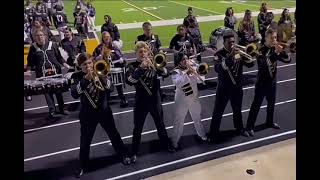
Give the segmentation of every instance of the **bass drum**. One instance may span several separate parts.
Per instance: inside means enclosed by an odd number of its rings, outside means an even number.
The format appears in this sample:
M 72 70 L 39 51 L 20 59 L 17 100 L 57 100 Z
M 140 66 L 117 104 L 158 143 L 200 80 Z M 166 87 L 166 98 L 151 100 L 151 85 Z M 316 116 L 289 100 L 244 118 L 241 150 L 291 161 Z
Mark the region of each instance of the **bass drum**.
M 214 49 L 219 50 L 223 48 L 224 47 L 223 42 L 223 36 L 226 34 L 232 33 L 234 35 L 235 39 L 235 43 L 237 44 L 239 43 L 239 39 L 236 31 L 232 29 L 225 27 L 220 27 L 211 32 L 211 34 L 209 40 L 210 47 Z

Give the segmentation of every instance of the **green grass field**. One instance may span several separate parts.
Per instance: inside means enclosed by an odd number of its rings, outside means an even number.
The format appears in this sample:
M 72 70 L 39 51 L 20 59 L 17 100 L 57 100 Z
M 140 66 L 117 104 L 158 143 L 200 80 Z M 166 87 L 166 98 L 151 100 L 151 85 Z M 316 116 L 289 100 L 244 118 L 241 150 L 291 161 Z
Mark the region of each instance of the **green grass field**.
M 225 13 L 226 8 L 232 6 L 236 13 L 243 12 L 247 9 L 254 11 L 258 11 L 260 6 L 262 2 L 267 2 L 269 7 L 275 9 L 280 9 L 286 7 L 296 7 L 296 1 L 280 0 L 275 0 L 271 1 L 269 0 L 263 1 L 259 0 L 239 1 L 224 1 L 214 0 L 210 1 L 196 0 L 191 0 L 185 1 L 180 0 L 176 1 L 160 0 L 153 1 L 141 0 L 111 1 L 113 0 L 94 0 L 93 4 L 96 9 L 96 25 L 102 25 L 104 22 L 103 16 L 107 14 L 111 15 L 114 23 L 128 23 L 148 21 L 163 20 L 184 18 L 186 15 L 188 6 L 193 6 L 194 15 L 199 16 L 220 15 Z M 65 10 L 68 16 L 69 21 L 73 21 L 72 13 L 76 2 L 75 0 L 64 0 Z
M 123 41 L 124 46 L 123 47 L 123 51 L 130 52 L 132 52 L 134 47 L 134 40 L 135 42 L 137 36 L 143 33 L 142 28 L 138 29 L 134 29 L 120 30 L 121 38 Z M 176 28 L 177 26 L 173 25 L 175 26 L 169 26 L 153 27 L 153 33 L 158 34 L 161 41 L 163 47 L 168 47 L 170 42 L 172 38 L 176 33 Z M 211 32 L 215 29 L 221 26 L 223 26 L 223 21 L 213 21 L 211 22 L 205 22 L 199 23 L 202 39 L 204 43 L 208 43 Z M 278 21 L 280 17 L 280 15 L 275 15 L 275 20 Z M 257 24 L 257 18 L 255 17 L 254 16 L 255 22 Z M 256 26 L 256 32 L 258 32 L 258 29 L 257 25 Z M 100 36 L 100 31 L 98 34 L 99 38 Z
M 296 7 L 296 1 L 282 0 L 250 0 L 244 1 L 239 0 L 235 1 L 227 0 L 223 1 L 217 0 L 206 1 L 202 0 L 158 0 L 154 1 L 146 0 L 93 0 L 92 2 L 96 10 L 96 26 L 102 25 L 104 22 L 103 16 L 107 14 L 111 15 L 114 23 L 118 24 L 151 21 L 165 20 L 180 19 L 186 16 L 188 7 L 192 5 L 194 14 L 196 16 L 224 15 L 225 11 L 227 7 L 233 7 L 236 13 L 243 12 L 247 9 L 254 11 L 259 11 L 259 8 L 262 2 L 267 2 L 269 8 L 274 9 L 281 9 L 285 7 Z M 141 28 L 133 29 L 120 30 L 121 38 L 124 43 L 123 51 L 128 52 L 132 51 L 136 37 L 143 33 Z M 176 25 L 170 26 L 153 27 L 153 32 L 159 35 L 163 47 L 168 47 L 171 39 L 176 32 Z M 223 21 L 213 21 L 211 22 L 203 22 L 199 23 L 203 41 L 207 44 L 211 32 L 218 27 L 223 25 Z M 71 27 L 74 19 L 72 15 L 76 1 L 77 0 L 64 0 L 65 8 Z M 275 16 L 276 22 L 279 18 L 279 14 Z M 100 31 L 97 36 L 101 36 Z M 257 25 L 256 18 L 255 21 Z

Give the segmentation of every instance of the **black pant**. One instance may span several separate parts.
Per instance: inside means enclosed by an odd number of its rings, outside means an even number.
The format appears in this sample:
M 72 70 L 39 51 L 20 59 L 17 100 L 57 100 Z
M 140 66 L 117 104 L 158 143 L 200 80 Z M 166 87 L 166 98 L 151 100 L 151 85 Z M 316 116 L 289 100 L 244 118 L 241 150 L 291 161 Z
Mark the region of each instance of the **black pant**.
M 263 101 L 264 97 L 266 97 L 267 103 L 267 112 L 266 123 L 268 124 L 272 124 L 273 122 L 274 109 L 275 105 L 276 93 L 276 85 L 271 85 L 267 86 L 256 86 L 254 99 L 251 106 L 249 114 L 246 128 L 248 129 L 246 130 L 253 130 L 254 128 L 258 113 L 259 113 L 260 108 Z
M 117 85 L 115 86 L 117 90 L 118 96 L 121 100 L 125 99 L 125 96 L 123 92 L 123 85 Z
M 96 127 L 98 123 L 100 124 L 107 134 L 108 135 L 113 147 L 119 156 L 123 157 L 127 155 L 127 149 L 126 149 L 119 133 L 116 128 L 114 121 L 114 120 L 110 106 L 106 112 L 95 112 L 87 113 L 84 115 L 80 115 L 81 134 L 80 141 L 80 166 L 83 168 L 88 168 L 90 149 L 90 145 L 95 132 Z
M 45 97 L 46 101 L 49 108 L 49 113 L 51 113 L 55 111 L 55 104 L 53 94 L 55 94 L 58 104 L 59 110 L 60 112 L 64 110 L 64 102 L 63 98 L 62 93 L 48 93 L 43 95 L 45 95 Z
M 242 105 L 243 91 L 241 87 L 222 87 L 218 85 L 217 89 L 216 96 L 215 104 L 213 112 L 212 119 L 210 127 L 210 136 L 214 137 L 214 136 L 218 135 L 220 127 L 222 116 L 226 106 L 230 98 L 230 100 L 233 112 L 233 117 L 234 127 L 239 131 L 244 129 L 242 119 L 241 109 Z
M 82 39 L 86 39 L 87 38 L 87 34 L 86 29 L 84 26 L 77 26 L 76 28 L 78 32 L 78 33 Z
M 167 133 L 163 119 L 163 113 L 162 106 L 160 102 L 160 96 L 159 98 L 158 96 L 157 101 L 151 101 L 137 102 L 136 106 L 134 108 L 134 127 L 133 132 L 132 149 L 132 153 L 133 155 L 137 154 L 139 149 L 139 145 L 141 141 L 141 135 L 147 114 L 150 112 L 150 113 L 153 118 L 155 125 L 156 126 L 158 135 L 160 139 L 165 146 L 169 144 L 169 141 Z

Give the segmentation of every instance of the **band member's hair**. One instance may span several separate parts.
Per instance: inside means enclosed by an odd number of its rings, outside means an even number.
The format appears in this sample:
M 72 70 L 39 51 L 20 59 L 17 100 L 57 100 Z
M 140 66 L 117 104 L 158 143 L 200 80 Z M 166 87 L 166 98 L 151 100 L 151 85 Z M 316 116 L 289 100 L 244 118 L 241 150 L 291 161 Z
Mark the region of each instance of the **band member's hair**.
M 64 31 L 70 31 L 71 33 L 72 34 L 73 34 L 72 29 L 69 27 L 67 27 L 67 29 L 66 27 Z
M 291 21 L 290 13 L 286 18 L 285 16 L 285 12 L 290 10 L 286 8 L 282 11 L 282 13 L 280 19 L 281 21 L 281 19 L 284 20 L 290 20 Z
M 80 67 L 82 63 L 83 63 L 87 60 L 91 58 L 93 58 L 91 57 L 93 56 L 88 53 L 84 52 L 80 54 L 77 59 L 77 66 L 79 66 Z
M 193 7 L 188 7 L 188 11 L 191 11 L 189 10 L 193 11 L 192 8 Z
M 224 33 L 223 37 L 224 43 L 226 39 L 233 38 L 234 36 L 233 32 L 229 31 L 228 33 L 228 31 Z
M 266 5 L 267 7 L 267 5 L 264 1 L 261 5 L 260 10 L 260 12 L 265 12 L 267 9 Z
M 246 10 L 245 13 L 243 21 L 244 20 L 245 21 L 249 19 L 247 18 L 250 13 L 251 15 L 251 11 L 250 10 Z
M 46 39 L 48 39 L 48 35 L 47 32 L 41 29 L 36 29 L 34 30 L 33 30 L 31 34 L 33 39 L 35 39 L 35 34 L 39 33 L 37 32 L 42 32 L 44 35 Z
M 174 65 L 177 66 L 178 66 L 183 59 L 185 55 L 183 52 L 177 52 L 179 53 L 175 53 L 174 56 Z
M 232 16 L 234 13 L 234 11 L 232 7 L 228 7 L 226 10 L 225 15 L 228 16 Z M 232 10 L 232 13 L 229 13 L 229 10 Z
M 142 41 L 138 41 L 135 45 L 135 49 L 134 49 L 136 53 L 139 49 L 143 48 L 148 49 L 149 49 L 148 44 L 147 46 L 146 42 Z
M 273 17 L 270 19 L 274 19 L 274 15 L 273 12 L 267 12 L 266 15 L 266 17 Z
M 265 33 L 265 37 L 267 37 L 267 35 L 275 33 L 277 33 L 277 31 L 275 29 L 271 28 L 269 28 Z
M 177 26 L 177 30 L 178 32 L 181 27 L 185 28 L 186 27 L 182 24 Z
M 112 22 L 112 19 L 110 15 L 104 15 L 104 19 L 106 17 L 108 17 L 108 22 Z
M 104 42 L 103 38 L 104 40 L 103 36 L 107 33 L 109 33 L 109 35 L 111 34 L 107 31 L 103 31 L 101 34 L 101 42 L 104 43 Z M 112 38 L 110 35 L 110 40 L 108 44 L 105 44 L 109 47 L 107 48 L 112 48 L 113 47 L 112 44 Z
M 152 26 L 150 22 L 144 22 L 142 25 L 143 28 L 148 26 Z

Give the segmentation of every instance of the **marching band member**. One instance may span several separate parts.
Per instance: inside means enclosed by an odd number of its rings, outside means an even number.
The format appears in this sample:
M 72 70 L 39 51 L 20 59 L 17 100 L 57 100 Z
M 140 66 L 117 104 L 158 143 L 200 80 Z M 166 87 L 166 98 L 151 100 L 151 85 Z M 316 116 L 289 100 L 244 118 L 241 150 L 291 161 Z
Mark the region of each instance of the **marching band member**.
M 142 26 L 144 33 L 141 35 L 137 36 L 137 41 L 135 43 L 139 41 L 143 41 L 147 43 L 150 47 L 153 54 L 154 55 L 158 54 L 160 50 L 161 46 L 161 42 L 158 35 L 152 33 L 152 26 L 150 22 L 144 22 Z
M 277 22 L 274 21 L 274 17 L 273 12 L 267 12 L 266 14 L 265 21 L 261 24 L 260 24 L 259 28 L 260 26 L 260 33 L 262 37 L 261 44 L 264 44 L 265 40 L 265 32 L 270 28 L 277 29 Z
M 33 34 L 33 38 L 36 42 L 31 45 L 27 59 L 28 65 L 31 69 L 35 71 L 36 74 L 36 78 L 44 77 L 59 74 L 61 74 L 61 64 L 67 68 L 71 67 L 66 63 L 64 61 L 61 55 L 57 44 L 52 42 L 53 41 L 48 41 L 48 38 L 45 33 L 41 30 L 35 30 Z M 48 93 L 44 95 L 49 108 L 49 119 L 55 118 L 55 105 L 53 95 L 53 93 Z M 64 115 L 68 115 L 70 113 L 64 109 L 64 102 L 63 98 L 62 93 L 54 93 L 56 96 L 58 102 L 59 112 L 57 112 Z
M 117 129 L 116 128 L 111 108 L 109 104 L 109 98 L 111 82 L 109 79 L 99 77 L 102 87 L 101 89 L 95 86 L 95 78 L 97 78 L 93 71 L 93 66 L 94 64 L 92 56 L 86 53 L 83 53 L 78 56 L 77 63 L 81 68 L 81 71 L 72 74 L 71 78 L 75 81 L 71 88 L 71 94 L 74 99 L 80 98 L 81 106 L 79 116 L 81 128 L 80 129 L 81 134 L 80 141 L 80 152 L 79 156 L 80 160 L 80 168 L 76 173 L 76 177 L 80 177 L 88 168 L 89 164 L 90 146 L 92 139 L 94 135 L 97 124 L 100 124 L 107 134 L 110 140 L 113 147 L 117 153 L 122 159 L 122 163 L 126 165 L 130 164 L 130 159 L 126 148 Z
M 273 119 L 275 102 L 276 96 L 276 82 L 277 64 L 277 60 L 288 64 L 291 60 L 290 56 L 284 51 L 282 46 L 277 43 L 277 31 L 273 29 L 268 29 L 266 32 L 266 38 L 265 43 L 260 50 L 260 54 L 257 58 L 258 68 L 258 72 L 257 79 L 255 87 L 255 94 L 254 99 L 251 106 L 249 114 L 246 128 L 250 136 L 254 136 L 254 130 L 255 122 L 263 100 L 266 96 L 267 104 L 267 113 L 266 122 L 267 126 L 277 129 L 281 127 L 276 123 L 275 123 Z
M 124 58 L 123 60 L 123 56 L 120 49 L 119 49 L 112 44 L 112 37 L 111 37 L 109 32 L 105 31 L 103 32 L 102 33 L 102 38 L 101 42 L 95 49 L 93 53 L 93 55 L 96 59 L 98 56 L 102 56 L 103 52 L 103 48 L 107 48 L 107 49 L 111 50 L 110 64 L 111 62 L 120 60 L 120 61 L 113 64 L 115 68 L 124 68 L 126 64 L 126 62 Z M 128 102 L 123 92 L 123 87 L 120 83 L 120 85 L 116 85 L 117 93 L 118 91 L 118 96 L 120 99 L 120 107 L 126 107 L 128 106 Z
M 236 23 L 237 25 L 237 19 L 234 15 L 234 11 L 232 7 L 228 7 L 225 13 L 224 24 L 224 26 L 234 30 L 235 28 Z
M 257 22 L 258 20 L 258 25 L 259 33 L 262 34 L 263 34 L 262 29 L 264 27 L 260 26 L 265 23 L 266 19 L 267 9 L 267 5 L 266 3 L 262 3 L 261 8 L 260 6 L 260 11 L 258 15 Z
M 196 27 L 193 25 L 189 25 L 188 30 L 188 34 L 192 39 L 196 49 L 197 56 L 197 60 L 200 64 L 201 62 L 201 52 L 204 52 L 206 49 L 202 41 L 201 32 L 200 34 L 200 29 Z
M 211 141 L 219 140 L 219 130 L 223 113 L 228 102 L 230 100 L 233 112 L 233 117 L 234 127 L 236 128 L 236 132 L 244 136 L 248 136 L 248 133 L 244 130 L 241 111 L 243 94 L 242 86 L 243 64 L 249 68 L 254 66 L 254 62 L 248 63 L 244 63 L 245 57 L 239 55 L 237 49 L 233 48 L 235 41 L 234 34 L 231 32 L 225 32 L 223 37 L 224 43 L 224 48 L 218 51 L 215 55 L 214 62 L 214 66 L 215 70 L 218 74 L 218 83 L 216 93 L 216 98 L 209 132 Z
M 111 16 L 107 15 L 105 15 L 104 18 L 105 22 L 101 27 L 101 32 L 108 31 L 113 41 L 113 45 L 117 47 L 117 48 L 121 50 L 122 48 L 123 43 L 121 39 L 120 38 L 120 33 L 118 27 L 112 21 L 112 20 Z
M 34 20 L 31 27 L 30 34 L 31 32 L 30 36 L 33 43 L 35 40 L 34 41 L 33 36 L 32 34 L 37 30 L 39 30 L 45 33 L 45 34 L 48 39 L 48 40 L 52 40 L 53 35 L 49 28 L 47 26 L 46 27 L 42 21 Z
M 61 42 L 61 47 L 66 51 L 68 55 L 67 64 L 70 66 L 74 67 L 75 65 L 76 56 L 81 53 L 85 52 L 86 50 L 85 44 L 79 36 L 75 36 L 72 31 L 71 28 L 66 28 L 64 31 L 65 37 Z
M 160 88 L 157 82 L 158 78 L 158 75 L 165 77 L 169 75 L 165 67 L 160 68 L 155 68 L 154 64 L 151 62 L 149 48 L 145 42 L 140 41 L 135 44 L 135 50 L 137 58 L 137 61 L 130 63 L 128 66 L 127 80 L 126 81 L 130 86 L 134 85 L 136 90 L 134 112 L 134 124 L 132 146 L 132 155 L 131 162 L 135 163 L 137 159 L 137 155 L 141 139 L 141 135 L 147 114 L 150 113 L 155 123 L 158 133 L 158 135 L 162 143 L 168 150 L 168 151 L 173 152 L 174 150 L 166 132 L 163 116 L 163 111 L 161 103 L 159 90 Z
M 147 43 L 154 56 L 159 53 L 163 53 L 164 52 L 160 49 L 161 47 L 161 42 L 158 35 L 152 33 L 152 26 L 150 22 L 144 22 L 142 26 L 144 33 L 141 35 L 137 36 L 137 40 L 135 43 L 139 41 L 143 41 Z M 163 92 L 161 88 L 160 89 L 161 99 L 162 101 L 166 96 Z M 160 88 L 160 86 L 160 81 L 158 81 L 159 85 Z
M 196 54 L 196 48 L 194 44 L 193 40 L 187 32 L 186 34 L 186 29 L 184 25 L 178 25 L 177 28 L 177 34 L 171 39 L 169 48 L 173 50 L 174 53 L 182 52 L 188 56 L 189 57 Z
M 240 21 L 238 29 L 238 32 L 240 40 L 239 44 L 243 46 L 245 46 L 257 40 L 255 34 L 255 27 L 254 22 L 252 18 L 251 12 L 250 10 L 246 10 L 245 13 L 243 20 Z
M 293 24 L 292 20 L 291 19 L 290 12 L 289 14 L 289 9 L 285 8 L 282 13 L 280 18 L 278 22 L 278 25 L 285 24 Z
M 200 140 L 205 141 L 207 140 L 205 130 L 201 122 L 201 105 L 198 96 L 198 90 L 197 83 L 202 83 L 195 74 L 197 73 L 189 63 L 188 57 L 181 52 L 177 54 L 174 62 L 176 67 L 173 71 L 172 80 L 176 87 L 175 100 L 175 117 L 173 125 L 173 134 L 172 141 L 174 148 L 178 149 L 178 142 L 183 132 L 184 120 L 188 112 L 189 112 L 194 122 L 195 127 Z
M 187 27 L 188 29 L 189 25 L 193 25 L 198 28 L 199 28 L 199 27 L 196 17 L 192 15 L 193 11 L 192 7 L 188 7 L 188 15 L 184 18 L 183 25 L 184 25 L 186 29 Z

